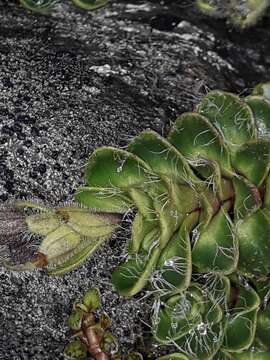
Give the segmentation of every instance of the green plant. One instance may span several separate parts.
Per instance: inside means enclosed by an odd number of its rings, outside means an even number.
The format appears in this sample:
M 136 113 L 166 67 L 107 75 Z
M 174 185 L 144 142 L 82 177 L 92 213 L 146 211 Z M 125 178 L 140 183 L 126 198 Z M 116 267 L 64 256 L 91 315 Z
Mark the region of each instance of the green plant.
M 95 289 L 89 289 L 84 295 L 81 301 L 74 303 L 72 312 L 68 319 L 68 325 L 71 331 L 72 337 L 73 340 L 65 347 L 65 355 L 72 359 L 85 359 L 89 355 L 91 359 L 100 360 L 121 360 L 118 350 L 118 344 L 114 336 L 107 330 L 110 326 L 110 321 L 107 315 L 103 314 L 97 319 L 96 312 L 101 305 L 99 290 Z M 140 353 L 130 353 L 126 360 L 142 360 Z
M 31 11 L 32 11 L 43 14 L 47 14 L 51 12 L 60 1 L 58 0 L 20 0 L 21 5 L 27 9 Z M 72 0 L 75 5 L 83 9 L 88 10 L 95 10 L 105 6 L 108 2 L 108 0 Z
M 267 14 L 270 8 L 270 0 L 205 0 L 196 0 L 197 7 L 202 11 L 207 14 L 216 17 L 223 18 L 227 17 L 230 23 L 236 26 L 241 28 L 245 28 L 254 25 L 262 16 Z
M 153 296 L 153 313 L 151 317 L 151 326 L 154 337 L 162 346 L 175 346 L 178 352 L 161 359 L 267 359 L 270 342 L 270 288 L 269 284 L 270 262 L 269 252 L 270 248 L 270 116 L 269 83 L 257 85 L 252 96 L 242 99 L 230 93 L 213 90 L 202 99 L 195 112 L 182 114 L 175 122 L 166 140 L 153 131 L 147 130 L 138 135 L 125 150 L 109 147 L 97 149 L 90 157 L 86 170 L 86 186 L 76 191 L 75 200 L 82 205 L 51 209 L 25 202 L 17 203 L 17 208 L 37 208 L 38 212 L 26 216 L 25 223 L 29 232 L 45 236 L 39 250 L 52 266 L 57 266 L 53 273 L 63 273 L 79 265 L 96 247 L 113 233 L 117 227 L 120 215 L 133 208 L 138 209 L 133 222 L 131 239 L 128 245 L 128 260 L 116 269 L 112 276 L 113 286 L 124 296 L 129 297 L 146 288 L 148 296 Z M 22 269 L 41 266 L 39 258 L 22 266 Z M 82 251 L 79 238 L 87 239 Z
M 107 147 L 98 149 L 91 155 L 86 170 L 86 181 L 88 186 L 78 190 L 76 200 L 89 208 L 93 207 L 103 211 L 109 208 L 124 213 L 131 203 L 137 210 L 132 229 L 132 235 L 128 248 L 128 260 L 114 271 L 112 278 L 113 286 L 124 296 L 129 297 L 147 287 L 149 297 L 153 296 L 152 332 L 156 341 L 165 346 L 175 346 L 178 352 L 162 359 L 266 359 L 270 355 L 266 352 L 270 345 L 270 306 L 268 302 L 270 295 L 269 277 L 270 267 L 270 143 L 269 139 L 270 121 L 270 104 L 268 96 L 269 84 L 264 84 L 256 88 L 253 95 L 242 99 L 230 93 L 219 91 L 212 91 L 202 99 L 195 112 L 183 114 L 177 119 L 166 140 L 153 131 L 147 130 L 138 135 L 125 150 Z

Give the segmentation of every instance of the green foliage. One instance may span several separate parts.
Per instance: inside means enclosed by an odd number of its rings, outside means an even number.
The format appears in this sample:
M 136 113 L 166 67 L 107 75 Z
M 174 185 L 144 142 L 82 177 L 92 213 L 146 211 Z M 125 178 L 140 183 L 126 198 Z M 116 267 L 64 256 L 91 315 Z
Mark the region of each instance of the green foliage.
M 73 306 L 73 310 L 68 319 L 68 325 L 71 331 L 73 340 L 65 349 L 65 354 L 72 359 L 84 359 L 89 355 L 95 360 L 104 359 L 108 360 L 110 359 L 117 358 L 118 354 L 117 353 L 118 345 L 116 340 L 112 334 L 108 330 L 110 323 L 108 317 L 104 314 L 97 318 L 95 312 L 100 307 L 101 303 L 98 289 L 89 289 L 84 295 L 81 302 L 75 302 Z
M 119 266 L 112 275 L 113 286 L 125 297 L 133 296 L 146 287 L 153 298 L 153 312 L 151 319 L 153 336 L 159 344 L 177 347 L 178 351 L 160 359 L 263 359 L 269 357 L 265 352 L 270 347 L 269 328 L 269 308 L 270 286 L 267 279 L 270 269 L 270 135 L 270 105 L 268 93 L 269 84 L 262 84 L 254 90 L 253 95 L 243 99 L 230 93 L 219 91 L 212 91 L 202 99 L 195 112 L 179 115 L 166 140 L 155 132 L 147 130 L 138 135 L 125 150 L 106 147 L 98 149 L 91 155 L 86 170 L 86 187 L 78 190 L 75 199 L 91 210 L 91 204 L 106 213 L 113 209 L 119 213 L 125 213 L 131 207 L 137 208 L 128 249 L 129 253 L 127 261 Z
M 65 354 L 70 359 L 83 359 L 90 358 L 96 360 L 121 360 L 120 354 L 118 351 L 118 342 L 109 330 L 110 325 L 110 321 L 107 315 L 103 314 L 98 318 L 95 311 L 101 307 L 101 301 L 99 291 L 96 289 L 89 289 L 84 295 L 81 301 L 74 303 L 72 312 L 68 319 L 68 323 L 71 333 L 72 341 L 65 347 Z M 141 354 L 135 352 L 129 354 L 125 360 L 143 360 Z
M 21 5 L 27 9 L 31 11 L 39 13 L 44 15 L 50 13 L 60 1 L 61 0 L 20 0 Z M 108 0 L 72 0 L 72 1 L 76 6 L 86 10 L 95 10 L 105 6 L 108 2 Z
M 197 7 L 202 11 L 208 15 L 222 18 L 227 17 L 229 22 L 237 27 L 244 28 L 254 25 L 264 15 L 268 14 L 270 10 L 270 1 L 268 0 L 208 0 L 196 0 Z

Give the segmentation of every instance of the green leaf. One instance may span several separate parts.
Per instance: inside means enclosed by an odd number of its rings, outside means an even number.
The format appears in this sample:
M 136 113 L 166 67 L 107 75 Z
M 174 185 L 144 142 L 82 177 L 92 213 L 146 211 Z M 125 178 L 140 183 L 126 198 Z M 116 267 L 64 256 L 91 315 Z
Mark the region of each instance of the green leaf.
M 187 356 L 181 353 L 173 353 L 171 354 L 162 356 L 157 358 L 157 360 L 190 360 L 186 357 Z
M 268 175 L 265 182 L 265 192 L 263 200 L 263 207 L 269 210 L 270 210 L 270 176 Z
M 167 178 L 171 181 L 178 182 L 186 184 L 187 179 L 190 181 L 198 182 L 198 180 L 191 170 L 185 158 L 178 152 L 174 146 L 173 146 L 159 135 L 153 131 L 147 130 L 138 135 L 129 145 L 128 150 L 143 160 L 151 167 L 153 171 L 161 176 L 163 180 Z
M 190 360 L 208 360 L 212 359 L 215 354 L 219 349 L 221 345 L 223 338 L 223 327 L 222 323 L 207 323 L 201 322 L 188 334 L 184 337 L 176 341 L 177 346 L 185 350 L 188 355 Z
M 239 177 L 234 177 L 232 181 L 233 181 L 234 191 L 235 195 L 234 208 L 234 215 L 236 220 L 242 219 L 246 216 L 254 213 L 257 209 L 261 207 L 262 203 L 261 197 L 259 191 L 253 184 L 249 183 L 246 179 Z
M 195 166 L 200 164 L 204 160 L 209 163 L 209 161 L 216 162 L 221 168 L 224 175 L 231 176 L 232 172 L 228 151 L 219 133 L 207 118 L 199 114 L 193 113 L 186 113 L 178 117 L 170 132 L 168 139 L 185 157 L 190 160 L 190 164 Z
M 146 234 L 141 244 L 139 251 L 149 253 L 150 249 L 155 245 L 159 243 L 160 235 L 160 231 L 158 227 L 156 227 L 154 228 Z
M 234 359 L 231 354 L 227 353 L 223 351 L 218 351 L 215 355 L 213 359 L 214 360 L 232 360 Z
M 116 339 L 111 332 L 106 332 L 102 338 L 100 346 L 102 351 L 109 354 L 112 354 L 116 352 L 118 348 L 118 344 Z
M 248 351 L 250 352 L 244 352 L 237 354 L 238 353 L 233 354 L 232 360 L 269 360 L 269 352 L 261 352 L 255 353 L 257 352 L 252 352 Z
M 255 332 L 256 326 L 256 318 L 257 310 L 253 310 L 253 311 L 246 313 L 242 315 L 235 316 L 235 318 L 230 320 L 229 321 L 226 329 L 226 333 L 224 342 L 223 346 L 229 351 L 234 351 L 232 352 L 248 349 L 251 345 L 254 339 Z
M 265 275 L 270 272 L 270 259 L 269 255 L 270 251 L 270 225 L 269 216 L 266 210 L 263 211 L 260 209 L 253 214 L 237 222 L 237 237 L 239 245 L 239 260 L 238 267 L 241 272 L 249 276 L 253 274 Z
M 245 350 L 249 348 L 253 342 L 256 328 L 257 313 L 260 305 L 260 299 L 256 292 L 249 286 L 241 286 L 236 288 L 235 292 L 236 296 L 236 300 L 234 306 L 231 310 L 230 315 L 227 322 L 226 333 L 224 339 L 223 347 L 230 352 L 237 352 Z
M 182 222 L 184 217 L 182 212 L 180 213 L 172 200 L 169 195 L 166 187 L 159 184 L 159 194 L 157 191 L 157 187 L 155 190 L 156 198 L 154 202 L 154 206 L 156 213 L 157 218 L 159 222 L 160 230 L 160 246 L 162 250 L 165 247 L 172 236 L 179 227 Z
M 101 212 L 118 213 L 122 214 L 127 212 L 132 206 L 130 199 L 122 194 L 118 191 L 113 189 L 99 188 L 83 187 L 78 189 L 74 197 L 77 202 L 96 212 Z
M 84 295 L 82 301 L 85 306 L 91 310 L 95 311 L 100 307 L 101 303 L 99 290 L 97 289 L 89 289 Z
M 75 5 L 85 10 L 96 10 L 103 7 L 107 5 L 108 1 L 109 0 L 72 0 Z
M 200 204 L 199 199 L 199 195 L 195 189 L 186 185 L 183 185 L 172 182 L 168 183 L 167 182 L 168 191 L 170 198 L 178 211 L 179 214 L 181 218 L 185 217 L 188 213 L 192 212 L 199 208 Z
M 68 318 L 68 320 L 67 320 L 69 328 L 74 331 L 78 331 L 81 330 L 82 323 L 83 319 L 84 313 L 82 310 L 78 309 L 75 309 Z
M 155 271 L 152 277 L 152 286 L 162 292 L 167 290 L 173 292 L 181 290 L 185 290 L 189 285 L 191 280 L 192 266 L 191 253 L 190 238 L 189 233 L 198 221 L 198 213 L 192 213 L 186 218 L 177 234 L 176 233 L 162 252 Z
M 221 135 L 226 145 L 233 151 L 237 150 L 238 146 L 243 144 L 246 142 L 256 138 L 256 130 L 253 115 L 250 108 L 238 97 L 230 93 L 219 91 L 211 91 L 208 95 L 204 97 L 198 108 L 199 113 L 208 118 L 210 122 L 214 125 Z
M 149 189 L 147 187 L 143 190 L 142 190 L 135 188 L 129 190 L 129 195 L 132 200 L 132 201 L 144 218 L 148 220 L 152 220 L 156 218 L 154 207 L 154 204 L 153 204 L 155 200 L 151 198 L 151 197 L 146 191 Z
M 257 134 L 258 138 L 265 139 L 269 139 L 270 135 L 270 103 L 265 99 L 261 96 L 250 96 L 245 98 L 245 100 L 248 105 L 251 109 L 255 119 L 255 122 L 257 130 Z M 270 90 L 269 91 L 269 102 L 270 100 Z M 270 85 L 269 88 L 270 89 Z
M 198 287 L 193 286 L 187 291 L 171 297 L 167 301 L 164 305 L 164 307 L 159 309 L 158 313 L 152 317 L 153 333 L 155 337 L 160 343 L 169 344 L 173 341 L 185 336 L 187 334 L 194 328 L 201 323 L 201 314 L 204 309 L 204 304 L 201 291 Z
M 55 7 L 58 1 L 56 0 L 20 0 L 21 5 L 27 9 L 31 11 L 45 15 L 49 14 Z
M 252 183 L 256 186 L 260 187 L 268 174 L 270 166 L 270 145 L 269 141 L 263 140 L 258 140 L 246 143 L 238 148 L 233 157 L 233 165 L 237 173 L 242 175 L 248 179 Z
M 148 253 L 149 249 L 150 249 L 154 242 L 158 242 L 160 235 L 159 227 L 157 222 L 145 219 L 141 213 L 137 213 L 134 220 L 133 219 L 131 241 L 129 247 L 129 253 L 133 254 L 134 253 L 138 252 L 140 248 L 144 251 Z
M 156 247 L 152 249 L 151 254 L 149 251 L 149 255 L 141 254 L 136 254 L 130 259 L 125 263 L 121 264 L 112 274 L 112 284 L 121 295 L 128 297 L 134 295 L 140 291 L 146 285 L 149 280 L 151 276 L 152 271 L 156 264 L 160 255 L 160 248 Z
M 129 189 L 136 187 L 145 187 L 148 182 L 151 181 L 153 174 L 148 166 L 141 159 L 126 151 L 119 149 L 108 147 L 104 147 L 98 149 L 91 155 L 87 165 L 85 175 L 87 183 L 90 187 L 99 187 L 111 189 L 119 188 L 127 191 Z
M 70 344 L 66 346 L 65 351 L 65 355 L 72 359 L 85 359 L 87 356 L 87 349 L 85 345 L 78 339 L 79 340 L 73 340 Z
M 228 215 L 226 206 L 223 206 L 200 234 L 193 248 L 192 257 L 193 264 L 198 268 L 200 272 L 206 272 L 211 271 L 220 272 L 224 274 L 229 274 L 233 272 L 237 266 L 238 256 L 238 248 L 235 236 L 235 232 L 233 223 Z
M 231 289 L 230 280 L 225 276 L 219 273 L 208 273 L 210 274 L 206 274 L 202 275 L 204 282 L 202 286 L 202 290 L 206 292 L 211 294 L 211 298 L 214 304 L 218 304 L 220 306 L 227 312 L 231 293 Z
M 257 323 L 256 336 L 266 349 L 269 349 L 270 345 L 270 304 L 268 304 L 266 308 L 258 312 Z

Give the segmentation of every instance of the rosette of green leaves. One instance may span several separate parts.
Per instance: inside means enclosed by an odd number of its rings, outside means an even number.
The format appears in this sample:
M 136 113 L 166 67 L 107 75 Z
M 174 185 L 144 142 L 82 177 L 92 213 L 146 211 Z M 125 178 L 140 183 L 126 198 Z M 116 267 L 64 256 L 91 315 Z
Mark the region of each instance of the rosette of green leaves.
M 270 289 L 267 279 L 270 269 L 270 182 L 269 178 L 270 160 L 270 106 L 268 94 L 268 84 L 256 88 L 253 95 L 243 99 L 224 91 L 212 91 L 203 98 L 195 112 L 179 115 L 166 140 L 153 131 L 147 130 L 138 135 L 125 150 L 108 147 L 97 149 L 90 158 L 86 170 L 87 186 L 78 190 L 76 200 L 91 209 L 106 212 L 124 213 L 132 207 L 137 209 L 129 244 L 127 261 L 119 266 L 112 275 L 113 286 L 124 296 L 132 296 L 146 287 L 154 297 L 152 327 L 155 340 L 164 345 L 175 345 L 180 352 L 172 354 L 173 358 L 186 359 L 240 359 L 244 356 L 255 356 L 251 349 L 263 356 L 265 350 L 270 344 L 262 334 L 267 325 L 268 313 L 263 308 L 268 301 Z

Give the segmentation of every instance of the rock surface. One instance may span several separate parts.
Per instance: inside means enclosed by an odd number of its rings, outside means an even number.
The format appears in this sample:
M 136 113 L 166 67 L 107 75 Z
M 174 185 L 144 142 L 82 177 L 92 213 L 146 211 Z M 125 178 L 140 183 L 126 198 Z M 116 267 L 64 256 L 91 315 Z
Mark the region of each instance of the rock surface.
M 105 9 L 90 13 L 78 10 L 68 2 L 64 2 L 53 15 L 47 17 L 29 13 L 15 3 L 0 0 L 0 202 L 4 203 L 15 198 L 40 199 L 51 205 L 71 200 L 73 192 L 83 181 L 84 166 L 90 153 L 98 146 L 107 145 L 125 146 L 129 139 L 145 128 L 150 128 L 164 134 L 178 113 L 191 110 L 208 89 L 216 88 L 247 93 L 257 82 L 268 80 L 270 72 L 270 38 L 269 21 L 265 20 L 257 28 L 241 33 L 227 27 L 223 21 L 212 20 L 195 12 L 190 1 L 115 1 Z M 62 359 L 63 348 L 69 338 L 65 322 L 73 301 L 89 287 L 98 286 L 102 294 L 103 307 L 113 321 L 112 330 L 119 340 L 123 353 L 137 348 L 145 326 L 141 320 L 146 318 L 151 308 L 139 296 L 130 300 L 123 299 L 112 290 L 110 283 L 110 274 L 123 257 L 126 233 L 122 233 L 103 247 L 80 268 L 60 278 L 49 278 L 44 271 L 17 273 L 0 270 L 0 358 L 4 360 L 35 359 Z M 23 249 L 14 244 L 13 254 L 19 257 Z

